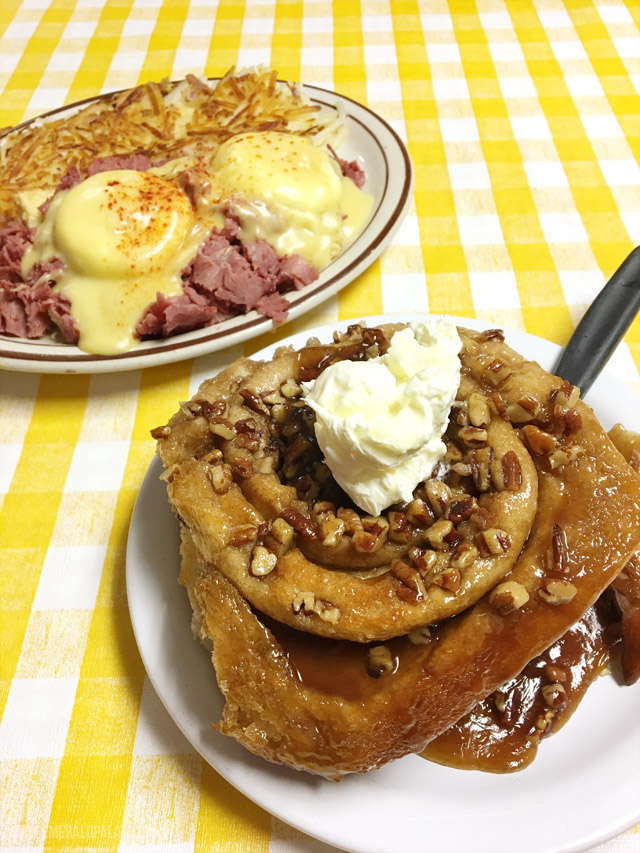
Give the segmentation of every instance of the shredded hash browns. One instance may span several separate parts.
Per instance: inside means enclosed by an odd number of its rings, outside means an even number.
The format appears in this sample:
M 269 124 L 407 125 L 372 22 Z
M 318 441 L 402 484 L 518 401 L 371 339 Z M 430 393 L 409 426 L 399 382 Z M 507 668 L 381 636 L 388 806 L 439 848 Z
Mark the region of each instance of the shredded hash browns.
M 301 85 L 278 82 L 276 71 L 261 67 L 236 74 L 234 67 L 216 84 L 209 85 L 191 74 L 185 81 L 148 83 L 116 93 L 91 103 L 71 116 L 48 121 L 37 120 L 0 137 L 0 220 L 21 216 L 15 199 L 16 193 L 37 188 L 53 192 L 68 169 L 76 165 L 83 172 L 92 161 L 102 157 L 137 153 L 146 155 L 153 161 L 163 161 L 183 156 L 205 155 L 209 159 L 220 144 L 235 134 L 251 131 L 286 131 L 312 137 L 319 143 L 340 144 L 343 126 L 340 116 L 311 103 Z

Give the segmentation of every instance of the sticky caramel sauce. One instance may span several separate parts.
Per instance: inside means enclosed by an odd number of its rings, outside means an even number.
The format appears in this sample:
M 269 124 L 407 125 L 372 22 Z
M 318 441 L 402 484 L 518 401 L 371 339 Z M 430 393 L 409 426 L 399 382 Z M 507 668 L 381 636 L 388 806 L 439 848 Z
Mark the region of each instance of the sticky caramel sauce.
M 429 744 L 421 756 L 435 762 L 460 769 L 473 769 L 497 773 L 505 773 L 524 768 L 535 758 L 540 741 L 561 728 L 575 710 L 588 688 L 608 664 L 619 636 L 616 626 L 619 617 L 606 594 L 570 629 L 544 653 L 530 662 L 519 676 L 506 683 L 502 688 L 481 702 L 453 726 Z M 560 691 L 556 708 L 544 697 L 552 695 L 556 684 L 560 684 L 564 692 Z
M 293 629 L 276 622 L 260 613 L 260 618 L 273 634 L 287 655 L 295 675 L 302 685 L 348 701 L 361 702 L 381 689 L 386 689 L 391 678 L 415 655 L 419 654 L 419 647 L 412 644 L 404 637 L 392 639 L 383 644 L 390 650 L 394 668 L 376 678 L 369 674 L 368 661 L 370 648 L 381 643 L 362 644 L 345 640 L 332 640 Z
M 498 773 L 510 772 L 525 767 L 534 759 L 541 739 L 558 730 L 574 711 L 590 685 L 606 666 L 619 639 L 618 614 L 609 596 L 605 595 L 568 631 L 544 653 L 530 662 L 521 674 L 481 702 L 457 723 L 429 744 L 421 755 L 426 759 L 460 769 L 474 769 Z M 369 649 L 377 643 L 365 644 L 322 638 L 284 626 L 261 614 L 260 618 L 274 635 L 287 656 L 295 674 L 302 685 L 321 691 L 339 701 L 362 702 L 381 689 L 388 690 L 395 674 L 425 650 L 422 646 L 415 646 L 405 637 L 384 642 L 391 654 L 394 668 L 375 679 L 368 669 Z M 551 708 L 542 688 L 551 689 L 555 683 L 561 685 L 558 707 Z

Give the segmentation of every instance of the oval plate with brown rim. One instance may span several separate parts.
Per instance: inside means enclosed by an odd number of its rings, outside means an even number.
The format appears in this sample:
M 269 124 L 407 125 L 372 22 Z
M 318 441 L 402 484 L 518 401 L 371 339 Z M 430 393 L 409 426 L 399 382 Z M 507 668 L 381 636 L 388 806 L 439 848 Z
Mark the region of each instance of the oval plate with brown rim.
M 412 198 L 413 170 L 405 145 L 387 122 L 371 110 L 343 96 L 312 86 L 304 86 L 312 101 L 320 106 L 341 107 L 348 135 L 339 152 L 341 157 L 358 162 L 366 173 L 365 189 L 374 199 L 371 215 L 363 231 L 320 275 L 316 281 L 301 290 L 284 295 L 290 306 L 287 321 L 293 320 L 335 294 L 371 265 L 389 243 L 403 220 Z M 114 356 L 101 356 L 84 352 L 76 346 L 57 342 L 52 338 L 33 340 L 0 335 L 0 368 L 22 371 L 50 373 L 94 373 L 127 370 L 154 366 L 202 355 L 234 345 L 274 329 L 274 323 L 254 310 L 215 325 L 163 339 L 143 341 L 133 350 Z M 40 119 L 61 118 L 74 112 L 80 103 L 42 115 Z

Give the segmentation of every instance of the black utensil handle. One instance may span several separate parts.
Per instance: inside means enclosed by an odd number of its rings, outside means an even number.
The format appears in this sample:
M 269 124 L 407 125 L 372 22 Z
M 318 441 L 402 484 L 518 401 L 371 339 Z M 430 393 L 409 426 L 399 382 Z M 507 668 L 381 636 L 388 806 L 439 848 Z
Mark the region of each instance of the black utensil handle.
M 640 309 L 640 247 L 636 247 L 628 256 L 599 293 L 583 317 L 562 354 L 553 372 L 580 388 L 583 397 L 601 371 Z

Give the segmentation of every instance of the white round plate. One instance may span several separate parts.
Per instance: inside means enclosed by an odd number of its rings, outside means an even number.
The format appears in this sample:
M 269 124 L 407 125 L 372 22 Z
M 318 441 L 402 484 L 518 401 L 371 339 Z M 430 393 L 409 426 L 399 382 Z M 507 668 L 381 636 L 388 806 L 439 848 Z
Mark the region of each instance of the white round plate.
M 338 153 L 347 160 L 357 160 L 366 173 L 365 191 L 374 198 L 371 215 L 363 231 L 333 262 L 322 271 L 316 281 L 300 290 L 284 295 L 290 306 L 287 322 L 307 312 L 340 290 L 372 264 L 389 243 L 402 222 L 412 199 L 413 169 L 406 147 L 387 122 L 371 110 L 343 96 L 312 86 L 304 86 L 313 103 L 323 106 L 342 107 L 348 136 Z M 49 338 L 33 340 L 0 335 L 0 368 L 43 373 L 98 373 L 143 368 L 199 356 L 234 345 L 275 328 L 270 319 L 253 311 L 209 327 L 158 340 L 142 341 L 134 350 L 115 356 L 100 356 L 84 352 L 74 345 L 57 343 Z M 90 102 L 84 101 L 39 117 L 57 119 L 75 111 Z
M 340 784 L 265 762 L 210 727 L 210 722 L 219 719 L 223 703 L 208 653 L 190 634 L 191 613 L 185 590 L 179 584 L 178 528 L 168 505 L 164 484 L 158 480 L 162 465 L 156 458 L 146 476 L 133 513 L 127 551 L 127 591 L 134 632 L 150 680 L 173 719 L 198 752 L 237 789 L 277 817 L 320 840 L 357 853 L 401 853 L 427 849 L 443 853 L 562 853 L 584 850 L 618 834 L 640 820 L 640 685 L 620 687 L 612 677 L 604 677 L 592 686 L 571 720 L 561 731 L 542 744 L 534 764 L 516 774 L 498 775 L 450 769 L 411 755 L 366 775 L 346 777 Z M 588 399 L 607 430 L 619 421 L 636 430 L 640 428 L 640 399 L 614 378 L 604 375 L 593 386 Z M 506 342 L 551 370 L 561 350 L 556 345 L 522 332 L 506 331 Z M 346 328 L 346 322 L 291 336 L 286 342 L 301 347 L 311 333 L 329 341 L 334 328 Z M 369 324 L 425 317 L 391 316 L 367 318 Z M 457 323 L 479 329 L 487 325 L 454 317 Z M 273 347 L 255 355 L 269 358 Z

